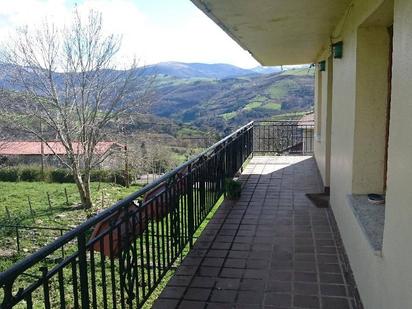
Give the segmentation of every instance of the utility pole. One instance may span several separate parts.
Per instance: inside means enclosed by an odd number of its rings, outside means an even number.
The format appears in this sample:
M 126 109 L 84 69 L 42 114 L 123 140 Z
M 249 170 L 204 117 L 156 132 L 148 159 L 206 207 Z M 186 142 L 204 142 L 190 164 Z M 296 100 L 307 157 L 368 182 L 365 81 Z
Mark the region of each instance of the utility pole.
M 41 121 L 40 123 L 40 131 L 41 141 L 40 139 L 41 147 L 41 177 L 43 181 L 44 179 L 44 147 L 43 138 L 43 127 Z
M 125 164 L 125 183 L 127 188 L 129 188 L 130 184 L 129 179 L 129 171 L 128 154 L 128 150 L 127 141 L 126 141 L 124 146 Z

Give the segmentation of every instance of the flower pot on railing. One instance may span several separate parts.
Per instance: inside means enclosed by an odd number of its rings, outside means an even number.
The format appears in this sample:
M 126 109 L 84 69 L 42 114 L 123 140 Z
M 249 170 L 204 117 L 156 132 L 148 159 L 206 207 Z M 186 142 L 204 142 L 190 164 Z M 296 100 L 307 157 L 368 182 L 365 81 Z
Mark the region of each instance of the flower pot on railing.
M 161 221 L 165 217 L 178 205 L 180 197 L 186 193 L 186 177 L 187 171 L 187 167 L 176 173 L 175 178 L 170 181 L 169 183 L 165 182 L 154 188 L 145 194 L 143 201 L 143 206 L 146 207 L 145 211 L 147 220 L 152 220 Z
M 96 225 L 90 238 L 89 243 L 92 243 L 91 250 L 103 253 L 103 255 L 112 258 L 118 257 L 123 250 L 129 246 L 132 241 L 145 231 L 148 225 L 148 221 L 144 213 L 136 204 L 132 203 L 126 208 L 121 209 L 106 219 Z
M 167 185 L 163 183 L 157 187 L 150 191 L 144 196 L 143 205 L 146 209 L 144 211 L 146 214 L 148 220 L 153 220 L 160 221 L 170 213 L 171 209 L 173 209 L 173 201 L 167 198 L 166 191 L 170 192 L 170 188 L 168 191 Z M 162 195 L 164 195 L 164 198 L 158 198 Z

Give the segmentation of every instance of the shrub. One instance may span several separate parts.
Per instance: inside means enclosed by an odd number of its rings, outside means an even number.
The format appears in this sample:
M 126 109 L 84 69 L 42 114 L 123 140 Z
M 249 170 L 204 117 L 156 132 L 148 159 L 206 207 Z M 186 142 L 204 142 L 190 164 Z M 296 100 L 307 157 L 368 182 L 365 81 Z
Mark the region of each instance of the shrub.
M 98 169 L 100 170 L 92 170 L 91 173 L 90 177 L 92 182 L 109 182 L 110 175 L 110 171 L 102 169 Z
M 41 169 L 40 167 L 32 166 L 26 166 L 20 168 L 20 180 L 23 181 L 41 181 L 42 179 L 42 174 Z
M 113 183 L 118 184 L 122 186 L 126 186 L 126 179 L 125 174 L 123 170 L 113 170 L 110 174 L 108 178 L 108 181 Z
M 228 178 L 226 179 L 225 180 L 225 194 L 227 198 L 231 200 L 240 198 L 241 192 L 241 183 L 238 181 Z
M 59 169 L 55 169 L 51 170 L 49 176 L 49 180 L 50 182 L 63 183 L 72 183 L 75 181 L 74 180 L 73 176 L 69 170 L 60 168 Z
M 19 177 L 19 169 L 16 167 L 7 167 L 3 168 L 0 168 L 0 181 L 14 182 L 18 181 Z
M 41 166 L 21 166 L 19 167 L 6 167 L 0 168 L 0 181 L 16 182 L 19 181 L 28 181 L 32 182 L 37 181 L 42 181 Z M 100 169 L 96 170 L 92 170 L 90 176 L 92 182 L 109 182 L 125 186 L 126 182 L 125 174 L 123 170 L 115 170 Z M 75 183 L 74 178 L 70 170 L 62 168 L 49 168 L 44 171 L 44 179 L 53 183 Z

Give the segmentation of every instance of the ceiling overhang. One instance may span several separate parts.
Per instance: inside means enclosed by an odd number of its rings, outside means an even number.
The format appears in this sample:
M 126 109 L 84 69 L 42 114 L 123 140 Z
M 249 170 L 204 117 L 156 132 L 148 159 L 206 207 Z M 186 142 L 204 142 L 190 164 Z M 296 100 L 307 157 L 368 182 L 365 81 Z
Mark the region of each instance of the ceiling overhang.
M 266 66 L 311 63 L 315 62 L 322 49 L 326 47 L 331 33 L 345 13 L 350 2 L 349 0 L 258 0 L 254 1 L 248 0 L 190 0 L 217 24 L 241 46 L 252 54 L 257 61 Z

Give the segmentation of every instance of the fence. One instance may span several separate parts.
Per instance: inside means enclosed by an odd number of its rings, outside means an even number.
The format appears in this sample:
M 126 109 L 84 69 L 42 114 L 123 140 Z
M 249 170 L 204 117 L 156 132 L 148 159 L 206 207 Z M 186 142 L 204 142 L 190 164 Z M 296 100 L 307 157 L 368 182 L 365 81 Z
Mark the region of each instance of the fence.
M 40 232 L 46 232 L 46 235 L 42 234 L 42 239 L 45 243 L 41 244 L 43 245 L 55 238 L 63 236 L 64 232 L 69 231 L 65 228 L 51 227 L 27 226 L 23 225 L 10 225 L 0 224 L 0 232 L 4 233 L 4 235 L 13 235 L 16 241 L 12 246 L 15 246 L 15 250 L 19 255 L 22 250 L 22 242 L 31 242 L 32 245 L 34 236 L 33 233 Z M 64 247 L 62 245 L 61 250 L 61 257 L 64 257 L 65 253 Z
M 253 123 L 249 123 L 191 160 L 142 189 L 98 214 L 43 248 L 12 266 L 0 275 L 1 298 L 1 308 L 11 308 L 19 304 L 28 308 L 40 305 L 45 308 L 92 308 L 141 307 L 180 255 L 185 247 L 192 244 L 195 232 L 222 194 L 225 177 L 233 177 L 248 157 L 253 153 Z M 48 259 L 63 247 L 71 247 L 65 257 L 60 259 Z
M 313 122 L 287 121 L 260 121 L 258 122 L 254 122 L 253 137 L 254 141 L 253 146 L 253 152 L 259 154 L 263 154 L 267 153 L 272 154 L 308 154 L 313 153 L 314 127 Z

